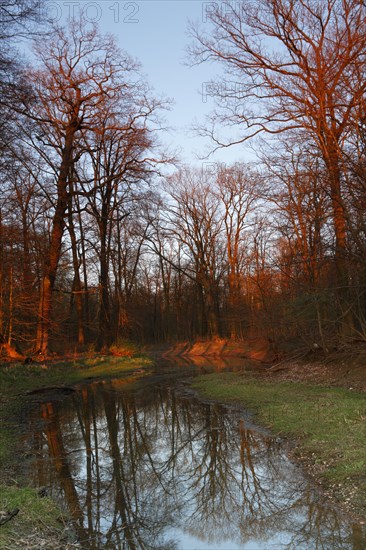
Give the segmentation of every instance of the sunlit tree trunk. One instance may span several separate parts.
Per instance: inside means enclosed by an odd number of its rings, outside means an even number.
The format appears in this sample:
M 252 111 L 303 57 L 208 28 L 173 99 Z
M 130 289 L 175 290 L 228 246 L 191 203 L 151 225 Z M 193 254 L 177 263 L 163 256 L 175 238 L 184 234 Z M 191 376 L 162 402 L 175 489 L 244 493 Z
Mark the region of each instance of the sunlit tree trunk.
M 45 273 L 41 285 L 38 317 L 37 338 L 35 348 L 38 353 L 46 354 L 48 350 L 51 325 L 52 294 L 55 284 L 58 266 L 61 254 L 62 245 L 62 241 L 65 225 L 65 216 L 68 204 L 68 176 L 73 162 L 72 157 L 74 138 L 76 132 L 78 128 L 76 120 L 73 122 L 66 131 L 65 144 L 62 150 L 62 159 L 59 174 L 57 181 L 57 198 L 50 239 L 49 249 L 45 267 Z

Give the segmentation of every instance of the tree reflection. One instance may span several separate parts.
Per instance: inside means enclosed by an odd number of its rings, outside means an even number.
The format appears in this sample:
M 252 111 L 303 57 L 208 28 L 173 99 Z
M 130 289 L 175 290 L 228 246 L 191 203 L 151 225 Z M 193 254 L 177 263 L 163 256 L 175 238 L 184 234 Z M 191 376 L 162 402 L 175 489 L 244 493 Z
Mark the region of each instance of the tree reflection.
M 48 483 L 52 485 L 54 472 L 78 528 L 79 537 L 90 548 L 117 548 L 133 550 L 177 549 L 179 539 L 187 536 L 225 546 L 225 541 L 234 541 L 239 545 L 251 542 L 263 545 L 276 543 L 280 547 L 303 547 L 362 548 L 364 534 L 356 529 L 348 530 L 340 521 L 336 512 L 321 505 L 284 455 L 278 443 L 268 434 L 253 430 L 238 411 L 229 413 L 217 404 L 204 403 L 187 396 L 178 397 L 170 387 L 139 394 L 121 390 L 112 382 L 87 385 L 60 406 L 50 403 L 41 406 L 46 446 L 40 446 L 41 434 L 34 434 L 33 440 L 39 454 L 47 448 L 51 458 Z M 34 475 L 39 476 L 43 468 L 35 468 Z
M 52 459 L 54 468 L 58 475 L 68 506 L 70 512 L 75 521 L 75 524 L 79 538 L 86 538 L 86 533 L 83 524 L 83 512 L 76 487 L 70 471 L 69 463 L 64 445 L 59 416 L 52 402 L 46 404 L 42 404 L 41 409 L 42 418 L 46 423 L 45 435 L 46 433 L 49 452 Z

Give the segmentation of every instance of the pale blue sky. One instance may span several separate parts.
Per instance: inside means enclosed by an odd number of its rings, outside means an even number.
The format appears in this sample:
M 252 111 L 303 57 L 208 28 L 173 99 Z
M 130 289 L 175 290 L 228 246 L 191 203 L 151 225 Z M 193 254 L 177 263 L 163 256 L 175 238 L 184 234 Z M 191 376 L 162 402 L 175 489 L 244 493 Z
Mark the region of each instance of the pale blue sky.
M 207 97 L 204 103 L 202 99 L 202 88 L 205 82 L 213 79 L 220 69 L 211 65 L 190 67 L 183 64 L 186 57 L 185 49 L 190 40 L 187 32 L 188 20 L 204 22 L 205 10 L 209 9 L 211 3 L 198 0 L 136 0 L 132 1 L 122 0 L 47 0 L 46 7 L 48 17 L 55 18 L 61 16 L 65 18 L 82 10 L 90 21 L 97 20 L 102 30 L 115 34 L 121 47 L 141 62 L 143 71 L 158 95 L 162 94 L 174 100 L 171 111 L 166 114 L 167 123 L 172 129 L 170 135 L 165 140 L 175 148 L 180 146 L 184 161 L 199 164 L 203 161 L 196 160 L 196 154 L 203 155 L 210 146 L 210 141 L 194 136 L 191 127 L 194 119 L 201 122 L 204 116 L 214 105 L 213 98 Z M 248 149 L 242 146 L 222 150 L 205 162 L 217 161 L 226 163 L 253 158 Z

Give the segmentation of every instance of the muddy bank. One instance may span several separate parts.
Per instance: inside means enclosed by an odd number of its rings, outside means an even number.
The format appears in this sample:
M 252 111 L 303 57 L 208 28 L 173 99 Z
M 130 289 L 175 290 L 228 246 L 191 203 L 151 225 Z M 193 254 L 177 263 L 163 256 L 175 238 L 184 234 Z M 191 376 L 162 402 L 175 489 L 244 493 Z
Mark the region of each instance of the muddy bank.
M 233 340 L 216 338 L 212 340 L 204 340 L 192 342 L 186 341 L 173 344 L 162 351 L 162 356 L 167 358 L 174 357 L 226 357 L 247 358 L 253 360 L 264 362 L 271 362 L 275 360 L 275 355 L 268 341 L 264 339 L 256 338 L 251 338 L 244 340 L 237 341 Z
M 366 391 L 366 345 L 351 346 L 325 354 L 320 351 L 303 351 L 280 359 L 266 339 L 250 338 L 245 341 L 236 341 L 225 339 L 205 340 L 193 342 L 186 341 L 148 350 L 156 359 L 165 358 L 176 363 L 185 364 L 193 363 L 199 366 L 207 366 L 211 364 L 219 370 L 235 366 L 235 360 L 245 359 L 249 360 L 249 364 L 267 367 L 261 370 L 265 378 L 281 381 L 303 381 L 311 383 L 344 387 L 357 390 Z

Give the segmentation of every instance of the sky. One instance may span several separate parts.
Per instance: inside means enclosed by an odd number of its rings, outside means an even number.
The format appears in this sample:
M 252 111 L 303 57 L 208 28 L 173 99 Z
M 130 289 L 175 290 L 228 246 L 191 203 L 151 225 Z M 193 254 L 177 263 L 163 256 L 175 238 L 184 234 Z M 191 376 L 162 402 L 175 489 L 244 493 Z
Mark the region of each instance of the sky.
M 209 64 L 191 67 L 187 63 L 186 47 L 192 39 L 188 36 L 188 21 L 197 21 L 207 26 L 206 13 L 214 3 L 197 0 L 100 0 L 96 1 L 82 0 L 46 0 L 45 16 L 52 19 L 65 19 L 73 15 L 78 15 L 82 9 L 87 20 L 97 21 L 102 31 L 114 34 L 117 38 L 120 47 L 139 60 L 142 65 L 142 70 L 157 95 L 163 95 L 174 100 L 171 110 L 164 115 L 171 130 L 163 140 L 174 149 L 179 148 L 184 162 L 202 165 L 209 170 L 211 165 L 218 162 L 225 164 L 252 159 L 253 155 L 247 147 L 237 146 L 223 150 L 208 158 L 202 159 L 213 147 L 209 140 L 195 136 L 192 128 L 194 121 L 203 122 L 205 116 L 215 104 L 213 98 L 202 94 L 206 83 L 215 78 L 220 72 L 221 68 Z

